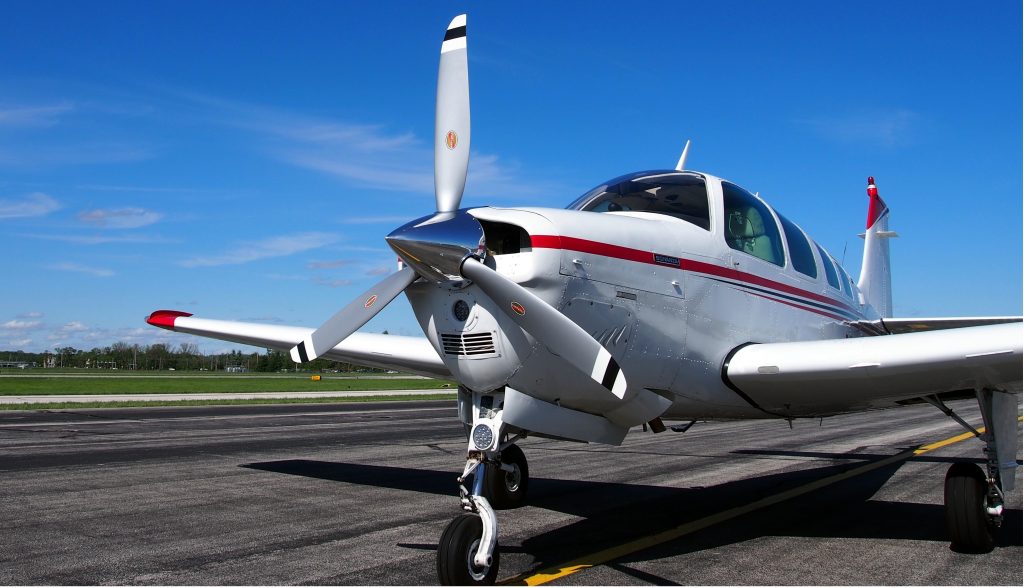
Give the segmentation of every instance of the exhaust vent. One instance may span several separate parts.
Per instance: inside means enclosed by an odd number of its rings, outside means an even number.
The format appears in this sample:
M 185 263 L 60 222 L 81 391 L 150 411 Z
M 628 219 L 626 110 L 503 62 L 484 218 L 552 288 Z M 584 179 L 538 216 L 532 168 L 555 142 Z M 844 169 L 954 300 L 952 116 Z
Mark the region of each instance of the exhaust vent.
M 492 333 L 485 333 L 441 333 L 442 344 L 446 355 L 465 357 L 480 357 L 497 354 Z

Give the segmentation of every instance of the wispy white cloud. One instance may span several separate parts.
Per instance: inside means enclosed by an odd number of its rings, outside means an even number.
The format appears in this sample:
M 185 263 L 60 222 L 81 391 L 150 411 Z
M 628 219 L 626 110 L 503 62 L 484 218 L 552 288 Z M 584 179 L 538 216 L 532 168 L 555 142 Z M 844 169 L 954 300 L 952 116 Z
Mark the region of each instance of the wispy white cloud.
M 246 242 L 217 255 L 195 257 L 180 262 L 179 265 L 186 267 L 204 267 L 242 264 L 269 258 L 282 257 L 332 244 L 338 240 L 338 236 L 330 233 L 311 232 L 272 237 L 260 241 Z
M 0 219 L 33 217 L 44 216 L 61 208 L 60 203 L 50 196 L 40 192 L 36 192 L 19 199 L 0 199 Z
M 48 266 L 48 268 L 54 270 L 88 274 L 97 277 L 110 277 L 115 275 L 114 271 L 108 269 L 100 268 L 69 262 L 65 262 Z
M 44 240 L 56 241 L 84 245 L 113 244 L 133 244 L 156 243 L 174 243 L 180 241 L 157 236 L 135 234 L 125 235 L 79 235 L 57 234 L 20 234 L 21 237 Z
M 61 102 L 56 104 L 35 106 L 0 107 L 0 127 L 50 127 L 56 125 L 61 115 L 74 111 L 75 107 L 71 102 Z
M 390 273 L 395 270 L 395 267 L 379 266 L 369 269 L 364 273 L 368 276 L 379 276 L 386 275 Z
M 904 145 L 911 143 L 919 129 L 921 118 L 918 113 L 905 109 L 896 109 L 888 111 L 825 115 L 811 118 L 798 119 L 796 122 L 811 129 L 827 139 L 848 143 L 864 143 L 889 147 Z
M 307 264 L 308 269 L 332 269 L 351 264 L 353 260 L 341 259 L 336 260 L 320 261 L 312 261 Z
M 30 346 L 33 340 L 30 338 L 24 338 L 22 339 L 16 339 L 8 340 L 7 344 L 9 348 L 18 349 Z
M 304 275 L 292 274 L 288 274 L 270 273 L 268 274 L 263 274 L 263 277 L 274 280 L 283 281 L 304 281 L 308 279 L 308 276 Z
M 149 146 L 124 143 L 104 142 L 85 142 L 74 144 L 53 144 L 42 147 L 25 148 L 21 146 L 14 148 L 0 146 L 0 166 L 24 168 L 39 168 L 65 166 L 129 163 L 151 159 L 156 153 L 155 149 Z
M 83 184 L 76 186 L 76 189 L 100 192 L 170 194 L 211 195 L 238 194 L 251 192 L 246 189 L 239 189 L 235 190 L 179 187 L 151 186 L 120 185 L 114 184 Z
M 407 131 L 393 131 L 382 125 L 361 124 L 311 117 L 282 110 L 179 91 L 179 96 L 208 111 L 210 121 L 251 132 L 262 137 L 263 150 L 270 156 L 291 165 L 324 173 L 356 186 L 384 190 L 433 194 L 433 137 L 424 138 Z M 467 186 L 475 194 L 497 197 L 520 197 L 561 192 L 555 182 L 524 179 L 518 166 L 492 154 L 472 152 Z
M 36 311 L 30 311 L 17 315 L 17 318 L 32 319 L 38 319 L 44 317 L 44 313 Z
M 314 277 L 313 282 L 318 285 L 334 288 L 344 287 L 351 285 L 354 281 L 347 279 L 331 279 L 318 277 Z
M 287 163 L 344 179 L 369 188 L 422 193 L 433 193 L 433 170 L 424 166 L 394 161 L 357 161 L 340 152 L 325 155 L 321 150 L 310 150 L 295 149 L 278 153 L 278 157 Z
M 414 219 L 407 215 L 395 215 L 391 216 L 367 216 L 345 217 L 337 222 L 344 224 L 360 225 L 365 224 L 395 224 L 399 223 L 404 224 Z
M 84 223 L 104 228 L 123 229 L 138 228 L 156 223 L 164 216 L 160 213 L 142 208 L 129 207 L 116 209 L 97 209 L 82 211 L 77 214 L 77 218 Z
M 38 329 L 42 326 L 42 322 L 38 320 L 10 320 L 0 325 L 0 330 L 7 331 L 25 331 Z

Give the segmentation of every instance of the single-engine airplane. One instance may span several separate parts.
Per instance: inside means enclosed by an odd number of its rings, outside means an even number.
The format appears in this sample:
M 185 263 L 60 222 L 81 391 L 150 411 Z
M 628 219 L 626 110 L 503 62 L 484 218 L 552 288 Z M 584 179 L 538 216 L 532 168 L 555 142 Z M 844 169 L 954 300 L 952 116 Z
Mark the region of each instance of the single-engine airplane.
M 1020 317 L 954 318 L 892 318 L 889 210 L 870 177 L 862 272 L 855 283 L 839 263 L 799 227 L 756 195 L 727 180 L 686 169 L 687 145 L 675 168 L 631 173 L 602 183 L 564 208 L 460 208 L 470 156 L 470 114 L 465 14 L 452 19 L 441 45 L 435 120 L 435 212 L 396 229 L 385 238 L 401 260 L 400 268 L 315 329 L 204 319 L 180 311 L 158 310 L 146 318 L 149 324 L 179 332 L 288 351 L 296 363 L 325 358 L 457 380 L 457 412 L 469 436 L 465 468 L 458 480 L 462 511 L 441 534 L 437 554 L 438 580 L 444 584 L 493 584 L 499 567 L 498 525 L 494 509 L 515 507 L 527 499 L 529 472 L 526 457 L 516 442 L 530 435 L 618 445 L 633 426 L 647 425 L 660 433 L 663 419 L 725 419 L 817 417 L 894 405 L 918 397 L 931 403 L 984 440 L 986 468 L 959 462 L 947 471 L 945 494 L 948 527 L 954 549 L 983 552 L 993 547 L 993 531 L 1001 522 L 1005 490 L 1012 489 L 1017 448 L 1017 395 L 1021 393 L 1023 332 Z M 402 292 L 407 296 L 426 338 L 377 335 L 355 332 Z M 986 424 L 979 433 L 944 404 L 946 394 L 966 391 L 975 394 Z

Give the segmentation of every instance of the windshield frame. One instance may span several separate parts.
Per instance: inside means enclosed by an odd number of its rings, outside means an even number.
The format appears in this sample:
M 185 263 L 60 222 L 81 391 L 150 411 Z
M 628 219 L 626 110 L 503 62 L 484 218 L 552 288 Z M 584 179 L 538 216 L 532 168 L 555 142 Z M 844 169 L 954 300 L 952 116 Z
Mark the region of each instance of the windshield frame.
M 623 208 L 622 212 L 642 212 L 661 215 L 683 221 L 708 232 L 712 232 L 713 207 L 707 177 L 697 172 L 670 170 L 651 170 L 627 174 L 608 180 L 586 192 L 568 205 L 565 209 L 572 210 L 601 213 L 610 211 L 587 210 L 599 205 L 605 199 L 626 198 L 639 192 L 624 193 L 620 191 L 611 191 L 629 183 L 647 179 L 654 180 L 660 177 L 685 177 L 696 181 L 691 184 L 667 182 L 663 185 L 693 186 L 699 183 L 703 187 L 704 207 L 700 215 L 691 215 L 681 211 L 678 215 L 667 209 L 635 209 Z M 657 201 L 657 194 L 650 194 L 652 201 Z M 652 188 L 658 182 L 652 181 Z M 609 196 L 615 193 L 619 196 Z

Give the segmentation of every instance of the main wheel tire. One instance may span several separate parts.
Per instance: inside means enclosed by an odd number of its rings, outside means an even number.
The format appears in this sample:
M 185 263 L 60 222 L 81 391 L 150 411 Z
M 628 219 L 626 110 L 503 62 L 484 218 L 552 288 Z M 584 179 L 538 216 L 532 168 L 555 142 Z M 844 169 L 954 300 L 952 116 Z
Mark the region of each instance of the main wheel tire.
M 985 475 L 980 468 L 973 464 L 964 462 L 959 462 L 952 465 L 947 472 L 945 480 L 945 509 L 946 523 L 951 542 L 950 548 L 954 551 L 965 553 L 988 553 L 994 548 L 993 525 L 986 511 L 987 482 Z
M 483 568 L 474 565 L 473 560 L 483 534 L 482 523 L 478 516 L 470 514 L 462 514 L 451 521 L 442 533 L 438 546 L 437 561 L 437 570 L 439 585 L 493 585 L 496 581 L 499 565 L 499 551 L 496 543 L 492 556 L 491 566 Z
M 513 467 L 513 471 L 507 472 L 495 466 L 489 466 L 485 483 L 486 487 L 486 494 L 493 508 L 501 510 L 513 509 L 524 505 L 526 499 L 529 480 L 529 470 L 526 457 L 521 448 L 516 445 L 511 445 L 501 452 L 500 461 Z

